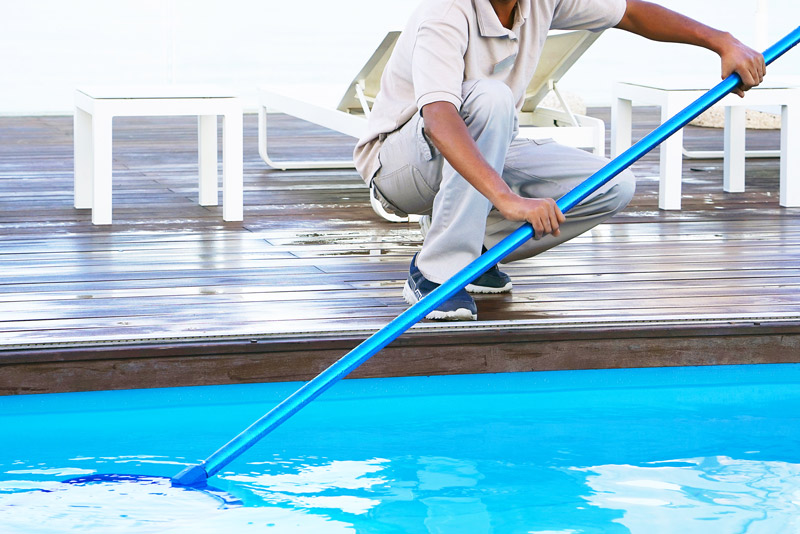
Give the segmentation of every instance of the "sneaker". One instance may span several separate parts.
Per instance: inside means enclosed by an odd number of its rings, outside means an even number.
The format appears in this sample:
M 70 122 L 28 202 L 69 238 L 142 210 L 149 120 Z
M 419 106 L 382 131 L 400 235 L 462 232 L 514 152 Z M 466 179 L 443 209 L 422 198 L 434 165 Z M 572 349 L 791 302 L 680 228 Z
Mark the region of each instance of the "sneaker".
M 427 319 L 442 320 L 477 320 L 477 308 L 474 300 L 463 288 L 425 316 Z M 417 255 L 415 254 L 410 266 L 409 274 L 403 290 L 403 297 L 408 304 L 413 305 L 433 291 L 440 285 L 427 280 L 418 269 L 416 263 Z
M 498 266 L 496 264 L 469 284 L 465 288 L 469 293 L 490 294 L 494 294 L 508 292 L 512 290 L 512 285 L 510 277 L 506 274 L 499 270 Z M 488 252 L 484 245 L 481 254 Z
M 498 266 L 496 265 L 491 268 L 468 284 L 465 289 L 470 293 L 491 294 L 510 292 L 512 288 L 512 283 L 510 277 L 506 274 L 499 270 Z

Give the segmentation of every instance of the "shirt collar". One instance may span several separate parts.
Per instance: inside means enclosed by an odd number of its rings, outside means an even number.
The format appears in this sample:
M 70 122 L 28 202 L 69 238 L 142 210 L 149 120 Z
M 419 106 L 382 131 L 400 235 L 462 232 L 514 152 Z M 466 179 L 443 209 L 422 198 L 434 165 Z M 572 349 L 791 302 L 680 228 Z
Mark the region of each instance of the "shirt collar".
M 483 37 L 501 37 L 514 36 L 518 31 L 520 26 L 524 23 L 530 12 L 530 0 L 517 0 L 517 5 L 515 11 L 515 19 L 513 25 L 514 31 L 509 30 L 502 25 L 490 3 L 489 0 L 473 0 L 477 18 L 480 35 Z

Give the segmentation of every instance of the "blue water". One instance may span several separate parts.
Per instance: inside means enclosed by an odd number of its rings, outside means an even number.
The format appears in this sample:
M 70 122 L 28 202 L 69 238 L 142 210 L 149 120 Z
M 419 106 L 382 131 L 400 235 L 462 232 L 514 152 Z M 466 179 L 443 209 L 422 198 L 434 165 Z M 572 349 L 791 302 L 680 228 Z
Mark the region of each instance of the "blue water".
M 63 480 L 99 473 L 138 474 L 167 478 L 210 454 L 298 387 L 296 383 L 0 397 L 0 532 L 154 532 L 575 533 L 659 532 L 768 533 L 800 532 L 800 364 L 719 367 L 532 373 L 343 381 L 210 480 L 217 493 L 171 488 L 164 478 L 132 483 L 65 484 Z

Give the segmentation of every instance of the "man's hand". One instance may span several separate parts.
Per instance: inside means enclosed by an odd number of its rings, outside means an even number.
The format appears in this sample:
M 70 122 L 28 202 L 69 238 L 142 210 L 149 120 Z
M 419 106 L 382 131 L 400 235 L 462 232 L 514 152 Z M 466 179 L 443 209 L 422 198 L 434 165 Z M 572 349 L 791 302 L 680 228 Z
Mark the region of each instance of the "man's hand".
M 488 199 L 505 218 L 510 220 L 530 222 L 535 232 L 535 240 L 548 234 L 559 235 L 559 225 L 566 220 L 553 199 L 532 199 L 521 197 L 513 192 L 498 173 L 489 165 L 478 149 L 457 109 L 450 102 L 435 102 L 422 107 L 422 113 L 425 123 L 425 131 L 436 147 L 459 174 Z
M 722 79 L 726 78 L 734 72 L 740 76 L 742 83 L 734 91 L 739 97 L 744 97 L 744 92 L 758 85 L 763 81 L 766 71 L 766 65 L 762 54 L 748 47 L 729 34 L 725 34 L 720 40 L 720 44 L 717 51 L 722 61 Z
M 502 201 L 498 201 L 495 206 L 504 218 L 513 221 L 528 221 L 534 229 L 534 239 L 538 240 L 549 233 L 556 237 L 560 235 L 559 227 L 566 219 L 554 200 L 550 198 L 526 198 L 518 196 L 513 193 Z
M 723 79 L 736 72 L 743 81 L 733 92 L 743 97 L 745 91 L 760 84 L 763 80 L 766 70 L 764 59 L 760 53 L 744 45 L 730 34 L 707 26 L 687 17 L 656 4 L 640 0 L 627 0 L 626 12 L 617 27 L 637 34 L 652 40 L 689 44 L 704 47 L 717 53 L 721 57 Z

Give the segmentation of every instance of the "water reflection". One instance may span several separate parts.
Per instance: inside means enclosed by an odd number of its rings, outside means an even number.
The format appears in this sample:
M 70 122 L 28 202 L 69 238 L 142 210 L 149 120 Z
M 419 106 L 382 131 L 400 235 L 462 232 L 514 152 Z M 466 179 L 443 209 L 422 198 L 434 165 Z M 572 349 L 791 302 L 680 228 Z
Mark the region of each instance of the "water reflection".
M 594 491 L 587 498 L 589 503 L 600 508 L 622 510 L 624 515 L 615 521 L 627 527 L 633 533 L 680 532 L 685 533 L 732 532 L 774 534 L 800 531 L 800 465 L 782 462 L 734 459 L 722 456 L 655 463 L 644 466 L 622 465 L 602 465 L 579 470 L 587 473 L 586 483 Z
M 222 500 L 210 492 L 173 488 L 167 478 L 157 478 L 150 481 L 115 483 L 67 484 L 56 481 L 0 481 L 0 524 L 3 534 L 52 534 L 75 531 L 104 533 L 111 532 L 123 532 L 137 534 L 190 532 L 195 534 L 264 532 L 265 528 L 277 527 L 278 532 L 296 534 L 319 532 L 338 534 L 355 532 L 349 525 L 340 521 L 279 507 L 248 507 L 224 505 Z
M 377 485 L 383 485 L 388 482 L 385 478 L 367 476 L 383 469 L 382 465 L 389 461 L 382 458 L 365 461 L 334 461 L 324 465 L 302 467 L 295 473 L 272 474 L 268 473 L 234 474 L 225 474 L 221 478 L 246 488 L 266 502 L 273 504 L 290 504 L 300 508 L 327 508 L 339 510 L 348 514 L 363 514 L 380 504 L 379 500 L 353 495 L 353 490 L 367 490 Z
M 479 472 L 475 463 L 451 458 L 421 458 L 419 462 L 420 469 L 417 473 L 421 495 L 426 495 L 419 500 L 428 509 L 423 523 L 429 532 L 491 532 L 491 521 L 489 511 L 480 498 L 480 492 L 470 491 L 456 491 L 460 488 L 468 489 L 475 488 L 484 476 Z
M 261 505 L 280 506 L 322 519 L 351 525 L 358 532 L 490 533 L 506 531 L 557 534 L 584 532 L 681 533 L 733 532 L 770 534 L 800 531 L 800 464 L 747 459 L 739 460 L 724 456 L 678 460 L 637 465 L 600 465 L 586 468 L 503 464 L 462 458 L 409 456 L 390 459 L 377 458 L 363 461 L 332 461 L 298 467 L 287 474 L 285 461 L 263 466 L 269 472 L 225 475 L 225 480 L 246 488 L 263 501 Z
M 609 533 L 777 533 L 800 532 L 800 464 L 723 456 L 705 457 L 639 464 L 609 464 L 572 468 L 559 462 L 519 462 L 463 457 L 409 455 L 361 460 L 341 460 L 307 456 L 243 464 L 244 468 L 213 479 L 223 494 L 242 498 L 243 503 L 215 498 L 215 494 L 170 487 L 168 478 L 156 477 L 147 483 L 90 483 L 66 484 L 56 479 L 95 472 L 78 464 L 18 466 L 4 472 L 0 487 L 0 523 L 3 533 L 60 532 L 76 529 L 94 532 L 121 531 L 134 533 L 167 532 L 261 532 L 265 526 L 276 532 L 389 533 L 467 533 L 520 532 L 540 534 Z M 152 458 L 140 458 L 142 470 L 153 471 Z
M 249 465 L 267 472 L 242 474 L 227 473 L 221 477 L 226 483 L 234 483 L 239 495 L 244 488 L 257 498 L 262 506 L 266 504 L 286 507 L 319 517 L 351 522 L 358 532 L 465 532 L 473 533 L 492 532 L 492 520 L 489 506 L 481 500 L 486 488 L 479 487 L 485 477 L 475 461 L 445 457 L 400 457 L 393 460 L 378 458 L 361 461 L 343 461 L 335 460 L 315 465 L 294 465 L 296 471 L 288 473 L 286 462 L 277 461 Z

